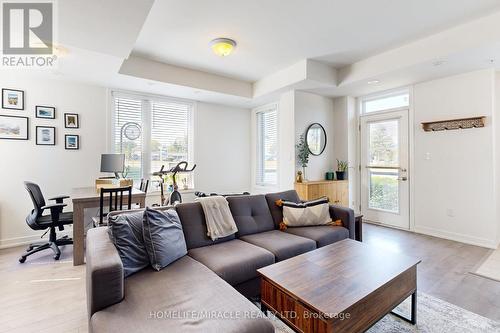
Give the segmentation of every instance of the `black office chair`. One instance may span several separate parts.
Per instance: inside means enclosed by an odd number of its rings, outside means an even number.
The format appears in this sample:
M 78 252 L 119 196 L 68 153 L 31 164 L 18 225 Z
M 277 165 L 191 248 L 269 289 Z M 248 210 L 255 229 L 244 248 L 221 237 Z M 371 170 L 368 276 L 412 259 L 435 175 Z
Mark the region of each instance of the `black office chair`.
M 106 188 L 100 188 L 100 204 L 99 217 L 93 217 L 94 225 L 95 227 L 105 225 L 107 224 L 107 218 L 104 217 L 110 212 L 118 210 L 124 210 L 124 203 L 123 205 L 124 194 L 128 195 L 127 200 L 127 206 L 125 206 L 125 210 L 129 210 L 132 209 L 132 186 L 126 186 L 128 187 Z M 107 212 L 105 212 L 104 208 L 104 201 L 106 194 L 109 194 L 109 208 Z
M 47 206 L 39 186 L 34 183 L 26 181 L 24 183 L 33 203 L 34 208 L 26 218 L 26 223 L 34 230 L 49 230 L 49 242 L 43 242 L 30 244 L 25 254 L 23 254 L 19 260 L 20 263 L 24 263 L 29 255 L 49 248 L 53 250 L 55 260 L 59 260 L 61 252 L 58 246 L 73 244 L 73 240 L 67 236 L 57 239 L 56 230 L 56 226 L 60 231 L 64 230 L 64 225 L 68 225 L 73 223 L 73 212 L 62 212 L 67 205 L 63 203 L 63 200 L 69 198 L 68 196 L 60 196 L 48 199 L 57 202 Z M 50 215 L 42 215 L 46 209 L 50 209 Z

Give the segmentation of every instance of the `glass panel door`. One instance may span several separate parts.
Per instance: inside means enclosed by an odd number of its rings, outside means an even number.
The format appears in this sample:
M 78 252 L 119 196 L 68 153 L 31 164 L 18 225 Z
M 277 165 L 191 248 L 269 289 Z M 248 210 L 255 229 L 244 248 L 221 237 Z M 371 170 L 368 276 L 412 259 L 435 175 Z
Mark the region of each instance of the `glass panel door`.
M 409 202 L 408 171 L 408 110 L 374 115 L 368 115 L 361 118 L 362 157 L 361 155 L 362 168 L 361 172 L 362 176 L 362 202 L 361 209 L 367 220 L 409 229 Z

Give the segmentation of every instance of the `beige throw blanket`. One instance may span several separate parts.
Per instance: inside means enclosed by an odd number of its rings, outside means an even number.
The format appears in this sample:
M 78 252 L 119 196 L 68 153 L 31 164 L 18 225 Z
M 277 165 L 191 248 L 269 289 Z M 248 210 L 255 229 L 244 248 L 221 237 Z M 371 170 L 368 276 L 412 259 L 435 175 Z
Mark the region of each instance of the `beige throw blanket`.
M 204 212 L 208 231 L 207 234 L 213 241 L 233 234 L 238 231 L 227 201 L 223 196 L 212 196 L 210 197 L 197 198 L 200 203 Z

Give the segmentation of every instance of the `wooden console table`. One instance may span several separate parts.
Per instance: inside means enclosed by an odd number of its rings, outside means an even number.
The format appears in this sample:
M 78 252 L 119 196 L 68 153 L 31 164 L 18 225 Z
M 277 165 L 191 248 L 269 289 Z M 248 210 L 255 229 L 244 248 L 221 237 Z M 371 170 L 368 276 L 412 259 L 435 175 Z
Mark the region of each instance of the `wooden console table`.
M 349 203 L 348 180 L 340 180 L 328 181 L 308 181 L 300 183 L 295 183 L 295 188 L 301 200 L 313 200 L 324 196 L 329 197 L 330 203 L 348 207 Z

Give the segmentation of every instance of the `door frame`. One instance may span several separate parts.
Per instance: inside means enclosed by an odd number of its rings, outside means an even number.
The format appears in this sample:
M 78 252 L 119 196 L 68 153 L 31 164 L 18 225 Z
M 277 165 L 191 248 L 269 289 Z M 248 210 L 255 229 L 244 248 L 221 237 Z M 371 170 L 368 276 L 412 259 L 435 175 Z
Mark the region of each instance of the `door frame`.
M 356 137 L 357 154 L 356 155 L 356 171 L 358 184 L 356 198 L 356 210 L 361 214 L 361 197 L 362 183 L 361 160 L 361 126 L 362 106 L 362 102 L 365 100 L 372 99 L 377 96 L 383 97 L 394 92 L 402 91 L 404 88 L 409 92 L 409 107 L 398 108 L 374 112 L 370 114 L 381 114 L 401 110 L 408 110 L 408 146 L 409 164 L 408 168 L 409 172 L 408 184 L 409 188 L 409 229 L 405 229 L 403 230 L 415 231 L 414 200 L 415 156 L 415 145 L 414 141 L 415 137 L 415 130 L 414 95 L 414 90 L 413 86 L 406 86 L 367 95 L 356 97 L 356 101 L 355 105 L 356 109 L 356 119 L 358 131 Z M 397 228 L 392 226 L 386 226 L 392 228 Z

